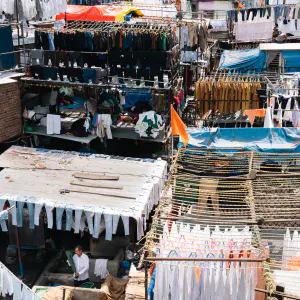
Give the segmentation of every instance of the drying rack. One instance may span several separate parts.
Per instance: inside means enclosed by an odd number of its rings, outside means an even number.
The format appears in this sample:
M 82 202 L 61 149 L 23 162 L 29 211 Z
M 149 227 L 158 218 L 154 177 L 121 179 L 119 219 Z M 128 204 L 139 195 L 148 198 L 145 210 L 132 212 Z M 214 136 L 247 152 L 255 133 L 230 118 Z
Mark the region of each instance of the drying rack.
M 61 29 L 57 29 L 51 28 L 52 29 L 44 28 L 40 28 L 36 31 L 45 32 L 61 32 L 66 33 L 75 31 L 88 32 L 108 32 L 120 30 L 139 31 L 147 32 L 158 31 L 162 33 L 171 31 L 171 28 L 162 25 L 166 25 L 165 22 L 153 24 L 145 23 L 146 22 L 140 23 L 131 24 L 123 23 L 109 22 L 87 21 L 68 21 L 65 28 Z

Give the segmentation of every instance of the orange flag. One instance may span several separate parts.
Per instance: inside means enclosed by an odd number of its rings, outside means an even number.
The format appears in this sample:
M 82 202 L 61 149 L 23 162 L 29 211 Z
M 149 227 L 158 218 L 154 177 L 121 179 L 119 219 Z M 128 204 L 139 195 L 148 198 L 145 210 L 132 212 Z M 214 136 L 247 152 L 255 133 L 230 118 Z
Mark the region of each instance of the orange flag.
M 186 126 L 181 119 L 173 107 L 172 105 L 171 108 L 171 119 L 172 135 L 177 135 L 181 136 L 182 141 L 185 147 L 187 146 L 189 138 L 185 128 L 186 128 Z

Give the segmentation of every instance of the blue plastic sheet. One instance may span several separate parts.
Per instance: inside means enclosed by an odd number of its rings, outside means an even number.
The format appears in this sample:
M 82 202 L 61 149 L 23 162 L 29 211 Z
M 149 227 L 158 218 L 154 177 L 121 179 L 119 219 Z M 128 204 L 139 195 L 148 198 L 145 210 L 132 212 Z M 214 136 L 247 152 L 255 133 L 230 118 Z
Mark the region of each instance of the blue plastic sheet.
M 284 65 L 286 72 L 296 72 L 300 70 L 300 51 L 296 51 L 285 50 L 281 51 L 281 52 L 284 59 Z
M 300 131 L 296 128 L 221 128 L 211 131 L 208 129 L 188 128 L 189 139 L 188 148 L 198 148 L 202 149 L 215 148 L 223 148 L 219 151 L 231 151 L 231 149 L 238 151 L 241 150 L 251 150 L 261 152 L 272 152 L 276 153 L 280 152 L 291 153 L 300 153 Z M 180 140 L 179 147 L 183 147 L 183 144 Z
M 83 106 L 85 101 L 83 98 L 79 97 L 74 97 L 74 104 L 71 104 L 67 106 L 60 106 L 60 109 L 74 109 L 79 108 Z
M 122 105 L 125 110 L 134 106 L 139 102 L 148 102 L 151 106 L 152 108 L 152 103 L 151 98 L 152 100 L 151 90 L 149 89 L 142 89 L 138 90 L 134 89 L 127 89 L 126 92 L 125 104 Z
M 266 53 L 259 50 L 259 48 L 248 50 L 226 50 L 222 53 L 219 66 L 220 69 L 238 70 L 244 72 L 251 70 L 260 71 L 265 68 L 266 60 Z

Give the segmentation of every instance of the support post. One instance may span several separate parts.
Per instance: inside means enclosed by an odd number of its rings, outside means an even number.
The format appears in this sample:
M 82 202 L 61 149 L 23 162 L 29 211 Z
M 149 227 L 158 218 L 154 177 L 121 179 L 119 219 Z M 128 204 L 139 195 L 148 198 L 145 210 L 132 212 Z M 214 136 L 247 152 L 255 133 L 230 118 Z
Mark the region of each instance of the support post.
M 23 278 L 24 278 L 24 273 L 22 261 L 21 254 L 20 244 L 19 237 L 18 227 L 16 225 L 16 237 L 17 245 L 18 253 L 18 257 L 20 269 L 20 277 Z
M 148 262 L 146 261 L 144 261 L 144 265 L 145 277 L 145 300 L 149 299 L 148 298 Z

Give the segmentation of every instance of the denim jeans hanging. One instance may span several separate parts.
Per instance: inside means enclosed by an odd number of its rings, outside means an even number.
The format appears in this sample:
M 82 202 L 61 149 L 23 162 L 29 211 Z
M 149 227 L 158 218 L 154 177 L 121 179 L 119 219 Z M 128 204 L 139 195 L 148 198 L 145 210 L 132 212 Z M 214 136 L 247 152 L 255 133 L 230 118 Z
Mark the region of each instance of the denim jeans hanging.
M 75 224 L 74 233 L 79 233 L 80 225 L 80 223 L 82 215 L 83 209 L 75 209 Z
M 22 227 L 23 215 L 23 210 L 26 199 L 26 197 L 19 197 L 17 203 L 17 227 Z
M 141 239 L 144 234 L 143 226 L 144 226 L 143 218 L 141 216 L 140 218 L 136 218 L 137 224 L 137 238 L 138 240 Z
M 8 199 L 2 199 L 4 198 L 0 199 L 0 213 L 2 211 L 5 204 L 7 200 Z
M 124 229 L 124 233 L 126 236 L 129 235 L 129 216 L 127 216 L 121 215 L 121 216 L 123 223 Z
M 8 218 L 8 211 L 6 210 L 2 211 L 0 211 L 0 222 L 1 228 L 3 232 L 7 232 L 8 231 L 6 223 L 6 221 Z
M 107 240 L 111 241 L 112 239 L 112 230 L 113 218 L 112 214 L 108 214 L 104 213 L 105 224 L 106 228 L 106 233 L 105 240 Z
M 52 229 L 53 227 L 53 212 L 52 210 L 56 201 L 46 201 L 45 203 L 45 207 L 47 215 L 47 217 L 48 229 Z
M 70 231 L 72 227 L 73 215 L 73 209 L 71 205 L 67 205 L 66 210 L 66 230 L 69 231 Z
M 29 227 L 30 229 L 34 229 L 35 227 L 34 222 L 34 218 L 35 204 L 34 204 L 36 200 L 36 198 L 34 197 L 29 197 L 31 198 L 27 199 L 27 205 L 28 213 L 30 220 Z
M 88 208 L 85 208 L 84 213 L 85 213 L 88 224 L 89 231 L 92 236 L 94 232 L 93 220 L 93 216 L 92 218 L 93 213 L 90 209 L 92 208 L 86 209 Z
M 58 230 L 62 230 L 62 217 L 65 210 L 65 204 L 61 203 L 62 204 L 57 204 L 56 207 L 56 229 Z
M 117 230 L 119 221 L 120 215 L 113 215 L 113 228 L 112 233 L 115 234 L 117 233 Z
M 37 226 L 39 226 L 39 220 L 41 211 L 44 205 L 44 200 L 43 198 L 39 200 L 35 203 L 35 205 L 34 220 L 34 224 Z
M 94 223 L 93 236 L 94 238 L 98 238 L 99 236 L 99 232 L 101 223 L 101 219 L 103 211 L 102 209 L 96 209 L 94 217 Z
M 14 200 L 9 200 L 10 207 L 15 206 L 10 210 L 12 217 L 12 225 L 17 226 L 17 216 L 16 201 Z

